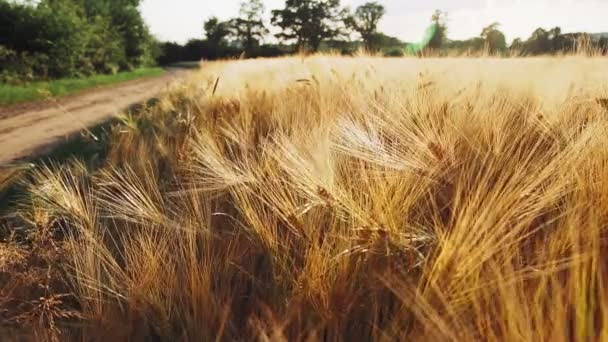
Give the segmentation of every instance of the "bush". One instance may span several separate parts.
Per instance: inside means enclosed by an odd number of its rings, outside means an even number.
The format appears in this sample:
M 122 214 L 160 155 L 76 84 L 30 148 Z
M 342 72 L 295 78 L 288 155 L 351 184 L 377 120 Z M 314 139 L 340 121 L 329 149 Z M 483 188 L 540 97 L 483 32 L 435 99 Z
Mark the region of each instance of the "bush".
M 18 84 L 35 80 L 37 78 L 41 77 L 46 78 L 48 74 L 48 69 L 47 67 L 49 58 L 46 54 L 38 53 L 33 53 L 33 54 L 26 52 L 19 53 L 0 45 L 0 82 L 12 84 Z
M 92 23 L 90 40 L 87 48 L 85 61 L 95 72 L 100 73 L 115 74 L 120 70 L 120 66 L 125 64 L 127 58 L 119 33 L 112 29 L 112 24 L 109 18 L 100 16 L 96 16 Z
M 137 9 L 138 1 L 121 2 L 102 0 L 42 0 L 36 4 L 30 2 L 19 3 L 0 0 L 0 63 L 0 73 L 2 81 L 23 82 L 39 79 L 88 76 L 97 73 L 115 73 L 121 70 L 129 70 L 154 63 L 156 56 L 155 42 Z
M 384 55 L 386 57 L 402 57 L 404 56 L 404 52 L 403 49 L 397 48 L 393 49 L 392 49 L 385 52 Z
M 183 46 L 173 42 L 166 42 L 160 45 L 160 53 L 157 60 L 159 65 L 165 65 L 179 62 L 184 60 L 184 52 Z
M 80 76 L 81 72 L 87 70 L 82 68 L 88 44 L 90 40 L 91 25 L 87 21 L 81 8 L 75 5 L 70 1 L 49 1 L 40 3 L 37 8 L 37 13 L 40 21 L 41 31 L 36 33 L 36 39 L 41 42 L 42 52 L 48 55 L 49 59 L 48 64 L 49 76 L 54 78 L 65 77 Z
M 207 40 L 192 39 L 185 46 L 172 42 L 166 42 L 160 45 L 160 52 L 157 61 L 159 65 L 166 65 L 186 61 L 213 60 L 231 58 L 241 56 L 242 50 L 237 48 L 220 44 L 220 45 L 210 42 Z M 256 58 L 263 57 L 277 57 L 286 55 L 290 51 L 275 45 L 262 45 L 254 49 L 248 57 Z
M 256 57 L 278 57 L 286 55 L 288 51 L 283 50 L 276 46 L 272 45 L 262 45 L 254 50 L 253 52 L 253 56 Z
M 219 59 L 239 56 L 241 54 L 241 50 L 236 48 L 214 43 L 205 40 L 191 39 L 184 47 L 183 58 L 187 61 L 192 61 L 204 59 L 207 60 L 215 60 Z

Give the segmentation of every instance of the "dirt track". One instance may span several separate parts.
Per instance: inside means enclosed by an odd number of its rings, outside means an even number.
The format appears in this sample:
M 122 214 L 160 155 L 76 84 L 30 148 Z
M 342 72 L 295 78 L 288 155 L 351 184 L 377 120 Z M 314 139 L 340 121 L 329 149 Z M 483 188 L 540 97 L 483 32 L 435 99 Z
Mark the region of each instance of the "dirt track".
M 184 76 L 188 72 L 184 70 L 172 70 L 163 76 L 147 79 L 132 81 L 91 90 L 54 101 L 50 101 L 0 108 L 0 166 L 25 158 L 44 151 L 45 147 L 51 146 L 67 136 L 107 120 L 130 105 L 147 100 L 160 92 L 172 81 Z

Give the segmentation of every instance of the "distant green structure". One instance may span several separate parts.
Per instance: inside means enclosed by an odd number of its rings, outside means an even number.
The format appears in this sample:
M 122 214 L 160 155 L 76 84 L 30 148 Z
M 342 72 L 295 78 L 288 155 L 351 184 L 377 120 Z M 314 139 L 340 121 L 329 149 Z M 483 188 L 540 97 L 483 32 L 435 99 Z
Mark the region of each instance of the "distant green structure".
M 432 23 L 427 29 L 424 34 L 423 38 L 420 42 L 408 44 L 406 48 L 406 53 L 410 55 L 416 55 L 423 51 L 426 47 L 427 48 L 437 33 L 438 29 L 438 25 L 436 23 Z

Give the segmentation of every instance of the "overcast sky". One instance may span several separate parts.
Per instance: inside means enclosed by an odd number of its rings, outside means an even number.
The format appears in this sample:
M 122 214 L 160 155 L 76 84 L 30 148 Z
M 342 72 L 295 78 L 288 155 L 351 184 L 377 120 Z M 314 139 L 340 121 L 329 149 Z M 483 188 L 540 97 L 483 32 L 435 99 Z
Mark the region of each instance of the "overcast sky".
M 387 34 L 394 36 L 406 41 L 419 41 L 429 23 L 433 9 L 439 9 L 449 12 L 449 39 L 464 39 L 479 35 L 483 27 L 494 22 L 501 22 L 501 27 L 509 42 L 518 37 L 528 38 L 535 28 L 561 26 L 563 32 L 585 31 L 590 32 L 608 32 L 608 0 L 377 0 L 386 7 L 387 13 L 380 25 L 380 30 Z M 205 19 L 211 16 L 227 19 L 237 14 L 241 0 L 144 0 L 141 9 L 152 31 L 159 39 L 183 43 L 189 39 L 202 37 L 202 24 Z M 284 4 L 285 0 L 265 0 L 268 20 L 272 9 L 281 8 Z M 342 0 L 342 4 L 353 8 L 365 2 L 365 0 Z

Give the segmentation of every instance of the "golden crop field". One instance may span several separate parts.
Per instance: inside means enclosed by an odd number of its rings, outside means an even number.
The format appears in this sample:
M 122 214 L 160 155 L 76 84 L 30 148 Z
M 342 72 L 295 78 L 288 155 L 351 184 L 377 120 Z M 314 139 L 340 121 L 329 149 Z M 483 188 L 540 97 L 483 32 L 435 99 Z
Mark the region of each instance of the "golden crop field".
M 0 273 L 28 268 L 32 272 L 0 281 L 0 318 L 33 325 L 42 336 L 58 339 L 140 340 L 381 341 L 405 340 L 440 341 L 599 341 L 608 339 L 608 106 L 608 61 L 604 58 L 455 58 L 433 59 L 313 56 L 203 63 L 199 72 L 138 114 L 124 115 L 113 129 L 107 159 L 99 169 L 78 161 L 33 170 L 20 214 L 31 229 L 30 248 L 6 242 L 0 251 Z

